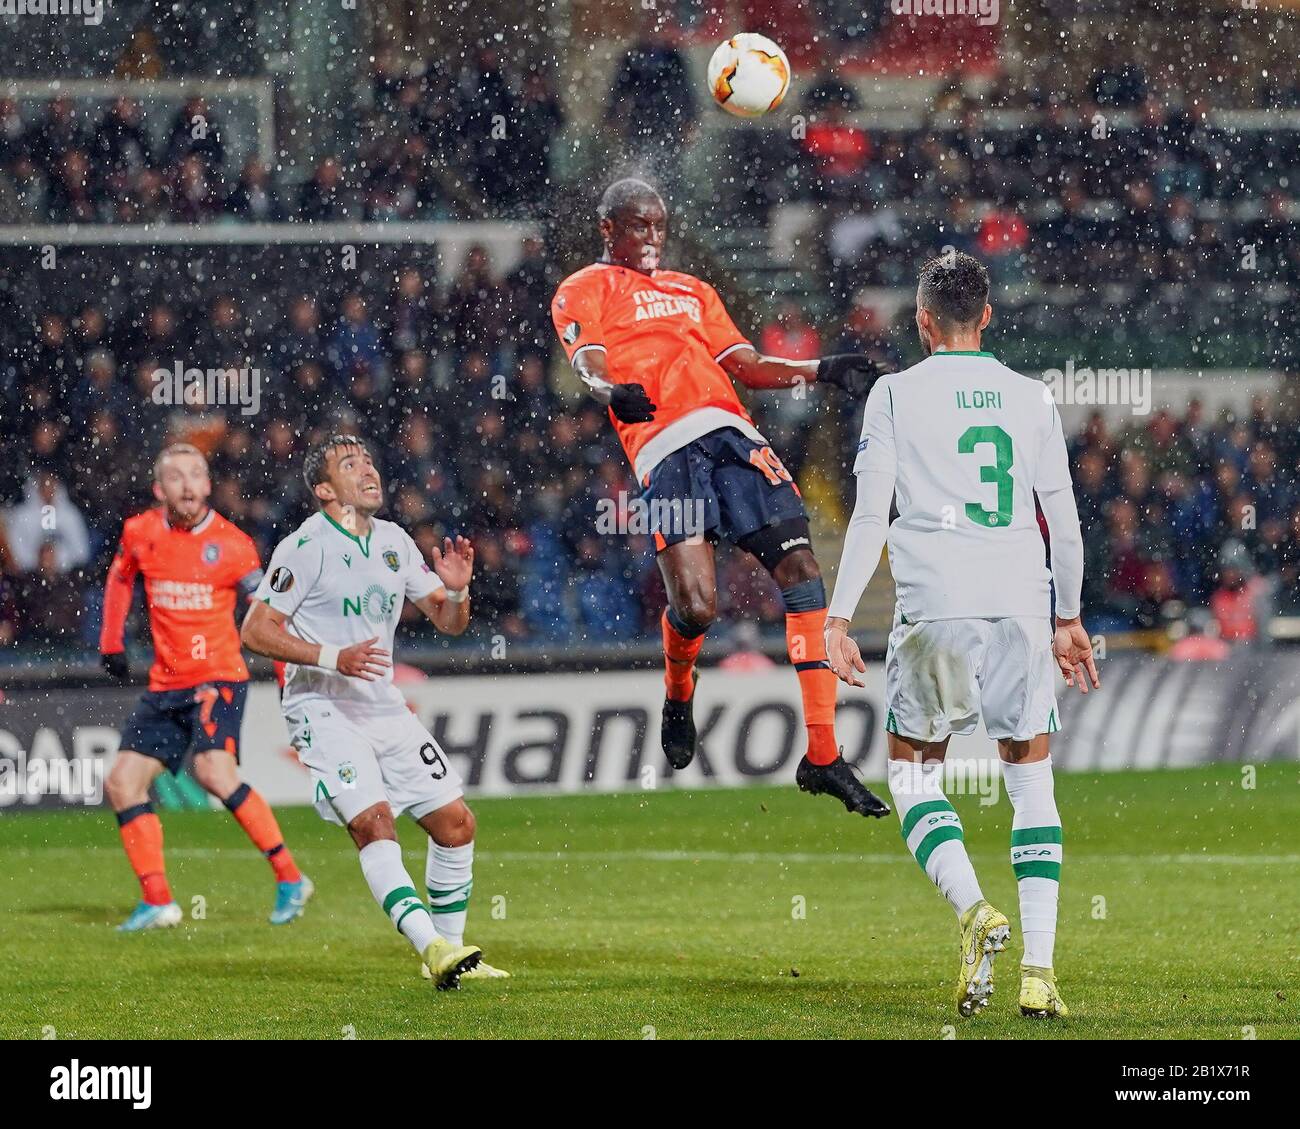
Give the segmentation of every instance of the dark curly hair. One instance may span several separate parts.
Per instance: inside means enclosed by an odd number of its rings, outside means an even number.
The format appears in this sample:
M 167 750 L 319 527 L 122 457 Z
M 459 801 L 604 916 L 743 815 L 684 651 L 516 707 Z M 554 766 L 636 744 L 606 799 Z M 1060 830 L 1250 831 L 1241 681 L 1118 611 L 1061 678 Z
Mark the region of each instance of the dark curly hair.
M 926 261 L 921 268 L 919 282 L 919 303 L 945 328 L 970 326 L 979 322 L 988 301 L 990 285 L 988 270 L 976 259 L 966 253 L 950 251 Z
M 305 457 L 303 467 L 304 478 L 309 491 L 314 494 L 314 487 L 326 481 L 327 454 L 332 450 L 348 447 L 357 447 L 370 453 L 370 449 L 364 440 L 354 434 L 336 433 L 328 436 L 310 448 Z

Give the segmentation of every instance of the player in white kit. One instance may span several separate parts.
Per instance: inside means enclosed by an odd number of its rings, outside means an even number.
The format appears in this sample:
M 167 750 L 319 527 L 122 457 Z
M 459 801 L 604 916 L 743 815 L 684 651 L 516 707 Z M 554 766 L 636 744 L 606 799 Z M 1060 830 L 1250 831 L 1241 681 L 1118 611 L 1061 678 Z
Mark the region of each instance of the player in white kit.
M 980 716 L 999 749 L 1004 779 L 1014 810 L 1011 848 L 1025 942 L 1020 1001 L 1021 1013 L 1038 1017 L 1067 1015 L 1052 971 L 1062 847 L 1047 735 L 1060 728 L 1055 692 L 1055 668 L 1083 692 L 1100 686 L 1088 636 L 1080 621 L 1083 548 L 1059 414 L 1045 384 L 1010 370 L 979 345 L 990 316 L 988 272 L 971 256 L 949 252 L 924 264 L 917 293 L 916 323 L 926 358 L 912 368 L 880 378 L 868 398 L 856 462 L 857 495 L 826 625 L 828 658 L 837 677 L 857 687 L 866 668 L 847 628 L 886 543 L 898 599 L 885 662 L 889 783 L 908 848 L 958 914 L 962 937 L 957 1003 L 963 1017 L 985 1007 L 992 990 L 992 960 L 1009 939 L 1008 919 L 985 900 L 964 846 L 961 821 L 942 791 L 942 763 L 951 734 L 971 734 Z M 1051 548 L 1050 572 L 1035 509 L 1035 493 L 1049 527 Z M 1055 633 L 1051 623 L 1051 582 L 1055 584 Z M 896 499 L 898 518 L 889 524 L 891 500 Z
M 438 989 L 458 988 L 460 979 L 509 975 L 483 963 L 479 947 L 463 943 L 471 884 L 475 818 L 464 801 L 460 777 L 430 733 L 410 710 L 392 680 L 393 637 L 406 599 L 412 601 L 440 631 L 458 636 L 468 625 L 473 548 L 465 538 L 447 539 L 430 567 L 409 535 L 396 524 L 374 517 L 384 502 L 383 484 L 363 440 L 351 435 L 332 435 L 307 453 L 303 474 L 321 509 L 277 546 L 242 629 L 242 641 L 251 651 L 288 663 L 281 707 L 300 761 L 311 773 L 315 806 L 323 817 L 346 826 L 359 850 L 363 874 L 377 902 L 421 956 Z M 420 897 L 403 863 L 393 821 L 405 811 L 429 834 L 426 876 L 428 904 Z

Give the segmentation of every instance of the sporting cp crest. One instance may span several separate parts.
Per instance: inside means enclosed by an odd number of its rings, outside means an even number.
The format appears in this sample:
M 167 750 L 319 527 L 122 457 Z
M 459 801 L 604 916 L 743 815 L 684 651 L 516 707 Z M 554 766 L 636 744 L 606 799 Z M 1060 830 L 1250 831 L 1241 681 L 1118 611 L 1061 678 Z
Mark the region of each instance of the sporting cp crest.
M 345 762 L 338 768 L 338 776 L 344 787 L 350 787 L 354 786 L 357 780 L 358 774 L 356 769 L 352 762 Z
M 385 550 L 382 555 L 384 562 L 391 571 L 398 572 L 400 568 L 400 561 L 397 552 L 393 550 Z

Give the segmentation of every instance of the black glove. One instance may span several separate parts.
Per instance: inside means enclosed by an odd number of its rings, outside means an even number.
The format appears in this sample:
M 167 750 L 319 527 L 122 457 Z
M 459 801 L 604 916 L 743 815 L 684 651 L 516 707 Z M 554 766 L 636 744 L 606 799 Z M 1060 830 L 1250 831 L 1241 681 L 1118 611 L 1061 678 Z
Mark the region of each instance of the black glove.
M 130 675 L 128 659 L 124 651 L 110 653 L 100 653 L 100 664 L 110 677 L 119 682 L 129 682 Z
M 642 423 L 651 421 L 657 408 L 650 400 L 643 385 L 636 383 L 614 385 L 611 390 L 609 407 L 617 419 L 625 423 Z
M 865 397 L 881 373 L 878 364 L 868 356 L 861 354 L 838 354 L 823 357 L 819 362 L 816 374 L 816 382 L 836 385 L 855 398 Z

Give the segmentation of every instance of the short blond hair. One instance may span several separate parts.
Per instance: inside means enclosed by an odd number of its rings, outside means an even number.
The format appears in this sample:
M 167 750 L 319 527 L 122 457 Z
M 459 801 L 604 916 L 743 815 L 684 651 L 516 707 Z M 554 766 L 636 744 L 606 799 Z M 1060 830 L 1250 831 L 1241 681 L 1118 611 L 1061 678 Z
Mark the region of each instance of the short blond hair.
M 160 480 L 162 468 L 165 460 L 172 456 L 191 455 L 198 457 L 203 462 L 205 470 L 207 470 L 207 462 L 206 457 L 200 449 L 193 444 L 181 442 L 168 445 L 158 454 L 154 466 L 154 481 Z

